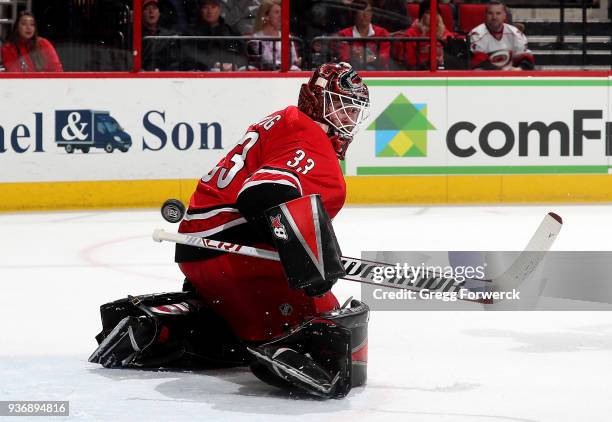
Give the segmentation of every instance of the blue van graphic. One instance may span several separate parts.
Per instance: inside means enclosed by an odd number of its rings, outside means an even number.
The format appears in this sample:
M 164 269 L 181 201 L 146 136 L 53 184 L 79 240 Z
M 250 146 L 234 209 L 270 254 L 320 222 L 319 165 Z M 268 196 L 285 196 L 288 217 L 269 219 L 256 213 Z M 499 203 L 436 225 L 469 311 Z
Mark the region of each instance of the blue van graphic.
M 91 147 L 96 148 L 103 148 L 107 153 L 111 153 L 116 149 L 126 153 L 131 146 L 132 142 L 130 135 L 126 133 L 116 120 L 112 117 L 108 111 L 80 110 L 59 110 L 55 112 L 55 141 L 58 147 L 64 147 L 67 153 L 72 154 L 76 149 L 80 149 L 84 153 L 88 153 Z

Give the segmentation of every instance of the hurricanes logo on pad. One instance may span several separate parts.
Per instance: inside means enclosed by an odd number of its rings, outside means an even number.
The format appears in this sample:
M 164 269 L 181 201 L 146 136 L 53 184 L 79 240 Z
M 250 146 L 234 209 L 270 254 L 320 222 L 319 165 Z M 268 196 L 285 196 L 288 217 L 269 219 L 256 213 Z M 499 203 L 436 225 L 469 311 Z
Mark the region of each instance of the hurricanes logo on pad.
M 278 238 L 285 240 L 288 240 L 287 232 L 285 226 L 281 222 L 281 215 L 279 214 L 275 217 L 270 217 L 271 222 L 271 226 L 273 230 L 274 235 Z

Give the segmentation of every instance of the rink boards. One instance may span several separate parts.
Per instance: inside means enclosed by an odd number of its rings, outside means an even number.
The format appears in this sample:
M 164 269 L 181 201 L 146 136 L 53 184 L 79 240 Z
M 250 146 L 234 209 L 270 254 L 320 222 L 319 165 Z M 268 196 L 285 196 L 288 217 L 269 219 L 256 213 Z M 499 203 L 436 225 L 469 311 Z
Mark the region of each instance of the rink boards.
M 350 203 L 488 203 L 511 202 L 600 202 L 612 200 L 612 179 L 611 174 L 612 136 L 611 78 L 368 78 L 372 105 L 370 117 L 349 149 L 344 166 Z M 247 126 L 273 111 L 295 103 L 302 78 L 253 78 L 115 79 L 82 78 L 76 79 L 0 79 L 1 110 L 0 115 L 0 210 L 136 207 L 156 206 L 169 197 L 188 199 L 198 178 L 205 174 L 242 136 Z M 106 143 L 115 144 L 111 153 L 104 150 Z M 67 143 L 77 150 L 71 154 L 66 150 Z M 94 118 L 98 113 L 112 118 Z

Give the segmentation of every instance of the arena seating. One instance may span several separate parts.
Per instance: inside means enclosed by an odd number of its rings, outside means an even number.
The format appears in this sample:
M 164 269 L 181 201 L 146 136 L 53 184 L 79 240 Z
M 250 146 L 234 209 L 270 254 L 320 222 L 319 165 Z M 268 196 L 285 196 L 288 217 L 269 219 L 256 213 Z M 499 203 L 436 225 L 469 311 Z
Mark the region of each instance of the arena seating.
M 458 11 L 459 19 L 459 23 L 458 27 L 459 31 L 464 33 L 468 33 L 474 28 L 484 22 L 485 18 L 486 9 L 486 5 L 482 4 L 461 4 Z

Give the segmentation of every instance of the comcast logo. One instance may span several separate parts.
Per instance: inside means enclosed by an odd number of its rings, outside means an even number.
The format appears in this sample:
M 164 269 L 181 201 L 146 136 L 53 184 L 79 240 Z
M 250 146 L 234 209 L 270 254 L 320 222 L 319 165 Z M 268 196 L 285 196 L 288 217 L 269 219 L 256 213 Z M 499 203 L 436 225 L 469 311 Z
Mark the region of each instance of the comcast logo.
M 401 93 L 387 107 L 366 130 L 375 130 L 375 148 L 377 157 L 427 157 L 427 132 L 436 129 L 429 121 L 427 117 L 427 104 L 413 104 Z

